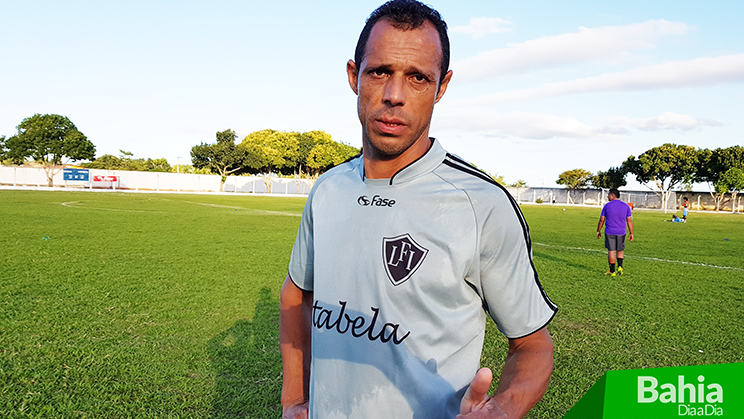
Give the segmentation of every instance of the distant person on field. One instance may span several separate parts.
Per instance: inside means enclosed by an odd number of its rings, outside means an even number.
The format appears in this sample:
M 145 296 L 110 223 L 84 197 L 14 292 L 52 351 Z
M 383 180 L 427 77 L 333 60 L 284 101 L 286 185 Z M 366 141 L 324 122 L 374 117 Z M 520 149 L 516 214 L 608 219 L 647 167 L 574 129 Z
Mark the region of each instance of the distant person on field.
M 683 214 L 682 218 L 684 221 L 682 222 L 686 222 L 687 217 L 688 213 L 688 210 L 690 206 L 690 204 L 687 197 L 683 197 L 683 201 L 682 205 L 683 209 Z
M 623 268 L 626 228 L 627 223 L 629 235 L 628 237 L 631 242 L 634 238 L 632 215 L 632 211 L 629 205 L 619 199 L 620 195 L 618 189 L 610 189 L 608 196 L 609 202 L 602 208 L 596 234 L 598 240 L 601 236 L 601 229 L 606 223 L 605 234 L 605 246 L 608 250 L 608 255 L 609 269 L 606 274 L 614 277 L 617 273 L 622 274 Z M 615 267 L 616 262 L 618 265 L 616 274 Z
M 672 220 L 664 220 L 662 221 L 680 222 L 687 222 L 684 219 L 680 218 L 674 214 L 671 219 Z

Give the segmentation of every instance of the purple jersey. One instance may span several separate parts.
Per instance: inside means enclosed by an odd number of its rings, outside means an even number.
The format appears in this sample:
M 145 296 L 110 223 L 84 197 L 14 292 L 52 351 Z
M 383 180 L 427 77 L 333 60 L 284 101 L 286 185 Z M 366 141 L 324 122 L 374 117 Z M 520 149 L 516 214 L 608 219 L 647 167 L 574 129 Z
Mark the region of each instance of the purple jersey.
M 605 234 L 616 235 L 626 235 L 626 218 L 632 216 L 632 210 L 626 203 L 618 199 L 615 199 L 605 204 L 601 211 L 601 216 L 605 217 L 605 221 L 606 225 L 605 230 Z

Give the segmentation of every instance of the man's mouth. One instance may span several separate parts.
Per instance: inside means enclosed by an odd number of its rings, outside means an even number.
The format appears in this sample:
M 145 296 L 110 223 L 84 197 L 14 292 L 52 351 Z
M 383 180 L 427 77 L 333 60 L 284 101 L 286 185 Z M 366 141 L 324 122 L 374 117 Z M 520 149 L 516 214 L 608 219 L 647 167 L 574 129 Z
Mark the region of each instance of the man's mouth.
M 382 118 L 375 121 L 378 129 L 383 133 L 391 135 L 395 135 L 401 133 L 406 126 L 403 121 L 395 118 Z

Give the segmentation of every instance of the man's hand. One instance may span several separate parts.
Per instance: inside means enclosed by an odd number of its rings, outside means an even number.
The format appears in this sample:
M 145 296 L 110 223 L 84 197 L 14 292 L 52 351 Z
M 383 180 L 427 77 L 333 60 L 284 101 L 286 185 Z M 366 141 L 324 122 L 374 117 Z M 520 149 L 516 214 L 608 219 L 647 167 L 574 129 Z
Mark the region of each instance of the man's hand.
M 632 241 L 634 240 L 634 236 L 633 233 L 630 233 L 629 236 L 629 241 L 633 242 Z
M 461 402 L 460 414 L 456 418 L 463 419 L 489 418 L 494 419 L 518 419 L 524 417 L 527 413 L 540 399 L 546 390 L 553 367 L 553 344 L 547 329 L 543 328 L 530 335 L 520 338 L 509 339 L 509 350 L 500 377 L 499 383 L 493 398 L 487 395 L 493 376 L 490 370 L 486 368 L 480 369 L 472 381 Z
M 475 419 L 479 418 L 490 419 L 508 419 L 506 414 L 502 410 L 487 393 L 490 387 L 493 377 L 491 370 L 487 368 L 481 368 L 477 373 L 461 401 L 460 412 L 456 419 L 464 419 L 468 418 Z
M 308 413 L 309 403 L 305 401 L 304 403 L 292 405 L 284 408 L 283 411 L 282 419 L 308 419 Z
M 601 233 L 599 230 L 596 234 L 596 238 L 599 239 L 601 237 Z

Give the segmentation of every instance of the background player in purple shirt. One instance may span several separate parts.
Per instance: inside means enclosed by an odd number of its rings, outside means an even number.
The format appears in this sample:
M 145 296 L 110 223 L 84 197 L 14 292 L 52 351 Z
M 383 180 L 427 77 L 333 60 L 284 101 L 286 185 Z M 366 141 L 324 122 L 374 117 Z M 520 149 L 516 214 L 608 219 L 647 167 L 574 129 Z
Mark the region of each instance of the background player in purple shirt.
M 605 231 L 605 246 L 608 250 L 608 254 L 609 270 L 606 275 L 616 276 L 615 265 L 617 262 L 618 266 L 617 273 L 623 274 L 623 265 L 626 230 L 626 223 L 629 235 L 628 237 L 631 242 L 634 238 L 632 215 L 632 210 L 627 204 L 619 199 L 619 191 L 616 189 L 611 189 L 608 194 L 608 198 L 609 202 L 602 208 L 597 229 L 596 237 L 600 239 L 602 226 L 606 224 Z

